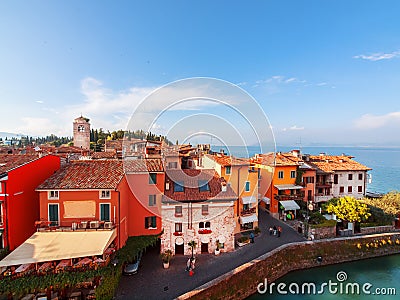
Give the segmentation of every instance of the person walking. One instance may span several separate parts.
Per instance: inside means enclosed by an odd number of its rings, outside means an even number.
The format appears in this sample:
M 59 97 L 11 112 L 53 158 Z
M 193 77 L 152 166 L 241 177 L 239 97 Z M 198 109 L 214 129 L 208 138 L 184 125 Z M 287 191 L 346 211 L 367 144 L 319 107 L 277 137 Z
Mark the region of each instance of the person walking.
M 282 227 L 280 226 L 278 226 L 278 237 L 280 237 L 282 232 Z
M 273 232 L 274 231 L 272 226 L 270 226 L 269 229 L 269 235 L 272 236 Z
M 250 234 L 250 239 L 251 243 L 254 243 L 254 234 L 252 231 Z
M 277 235 L 277 228 L 274 224 L 273 229 L 274 235 Z

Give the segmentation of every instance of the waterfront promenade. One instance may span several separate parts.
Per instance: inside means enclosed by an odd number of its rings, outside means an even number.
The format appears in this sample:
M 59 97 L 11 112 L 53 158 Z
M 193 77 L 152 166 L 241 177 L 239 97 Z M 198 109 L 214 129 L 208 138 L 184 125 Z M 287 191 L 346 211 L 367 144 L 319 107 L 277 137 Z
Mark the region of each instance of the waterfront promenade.
M 229 253 L 222 253 L 218 256 L 211 254 L 200 254 L 196 256 L 196 265 L 195 274 L 191 277 L 185 269 L 188 256 L 175 256 L 171 261 L 169 269 L 163 269 L 161 260 L 156 249 L 150 249 L 142 258 L 142 264 L 138 274 L 122 277 L 116 295 L 116 300 L 141 299 L 173 299 L 217 277 L 282 245 L 287 243 L 305 240 L 303 236 L 299 234 L 290 227 L 267 214 L 265 211 L 259 210 L 259 226 L 262 231 L 260 235 L 255 238 L 255 243 L 247 245 Z M 283 233 L 280 238 L 269 235 L 268 228 L 274 225 L 280 225 L 283 229 Z

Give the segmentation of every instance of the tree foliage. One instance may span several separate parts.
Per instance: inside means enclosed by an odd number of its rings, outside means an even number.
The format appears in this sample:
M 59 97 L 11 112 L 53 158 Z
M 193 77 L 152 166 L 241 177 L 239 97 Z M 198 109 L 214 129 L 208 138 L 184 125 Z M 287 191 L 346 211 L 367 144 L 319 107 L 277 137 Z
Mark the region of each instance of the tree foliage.
M 350 222 L 359 222 L 367 220 L 371 215 L 368 206 L 364 203 L 358 200 L 353 197 L 345 196 L 338 199 L 336 203 L 332 202 L 328 204 L 327 209 L 326 207 L 328 213 L 334 213 L 339 219 L 344 220 Z
M 373 206 L 377 207 L 381 209 L 387 214 L 394 216 L 396 216 L 400 214 L 400 192 L 398 191 L 393 191 L 386 194 L 381 198 L 375 199 L 364 198 L 362 201 L 367 204 Z

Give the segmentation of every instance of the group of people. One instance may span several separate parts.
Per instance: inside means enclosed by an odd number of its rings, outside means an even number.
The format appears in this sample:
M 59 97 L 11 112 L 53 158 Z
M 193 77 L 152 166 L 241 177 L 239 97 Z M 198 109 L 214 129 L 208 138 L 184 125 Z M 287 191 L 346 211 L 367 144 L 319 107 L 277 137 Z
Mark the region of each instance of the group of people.
M 275 224 L 274 226 L 270 226 L 269 228 L 269 232 L 270 236 L 274 235 L 275 236 L 280 237 L 282 233 L 282 227 L 280 226 L 277 227 Z

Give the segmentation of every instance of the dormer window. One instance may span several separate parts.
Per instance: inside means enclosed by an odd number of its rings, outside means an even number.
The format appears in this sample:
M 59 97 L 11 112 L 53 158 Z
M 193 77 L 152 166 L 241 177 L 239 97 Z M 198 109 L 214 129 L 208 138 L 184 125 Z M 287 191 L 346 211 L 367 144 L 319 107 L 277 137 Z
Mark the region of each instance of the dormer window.
M 52 190 L 54 191 L 49 191 L 48 194 L 48 199 L 55 200 L 59 199 L 59 191 L 58 191 Z
M 110 190 L 101 190 L 99 193 L 99 198 L 102 199 L 110 199 L 111 197 L 111 195 Z
M 210 190 L 209 185 L 207 180 L 199 180 L 198 183 L 199 187 L 199 191 L 202 192 L 208 191 Z
M 178 182 L 174 182 L 174 192 L 184 192 L 184 190 L 183 181 L 176 181 Z

